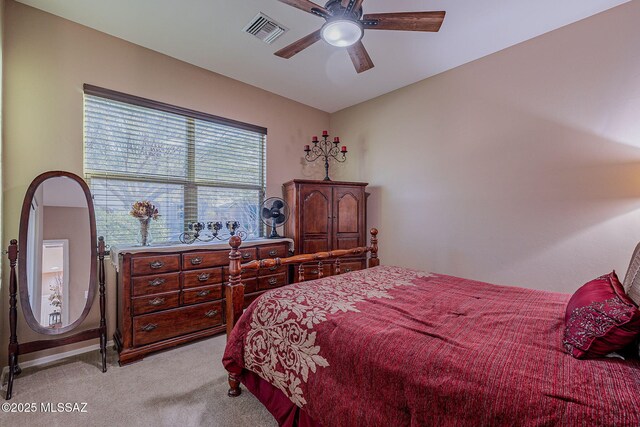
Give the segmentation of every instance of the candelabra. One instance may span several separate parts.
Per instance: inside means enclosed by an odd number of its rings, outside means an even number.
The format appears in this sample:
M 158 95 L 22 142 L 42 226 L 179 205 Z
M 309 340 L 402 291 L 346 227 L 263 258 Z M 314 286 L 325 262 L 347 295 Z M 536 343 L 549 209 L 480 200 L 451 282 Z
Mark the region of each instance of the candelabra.
M 340 141 L 339 137 L 334 137 L 333 143 L 329 141 L 329 135 L 327 131 L 323 131 L 322 138 L 320 141 L 317 136 L 312 137 L 313 147 L 305 145 L 304 151 L 306 152 L 305 159 L 309 162 L 313 162 L 319 159 L 324 160 L 325 172 L 325 181 L 330 181 L 329 174 L 329 160 L 332 159 L 340 163 L 346 162 L 347 146 L 342 146 L 340 150 L 338 147 Z M 342 153 L 342 157 L 338 155 Z
M 188 226 L 189 231 L 182 233 L 179 238 L 182 243 L 191 244 L 196 241 L 207 242 L 213 241 L 214 239 L 223 240 L 228 240 L 232 236 L 237 235 L 244 241 L 247 237 L 248 233 L 243 229 L 238 221 L 226 221 L 226 227 L 228 232 L 220 233 L 223 228 L 223 223 L 219 221 L 215 222 L 197 222 L 189 223 Z

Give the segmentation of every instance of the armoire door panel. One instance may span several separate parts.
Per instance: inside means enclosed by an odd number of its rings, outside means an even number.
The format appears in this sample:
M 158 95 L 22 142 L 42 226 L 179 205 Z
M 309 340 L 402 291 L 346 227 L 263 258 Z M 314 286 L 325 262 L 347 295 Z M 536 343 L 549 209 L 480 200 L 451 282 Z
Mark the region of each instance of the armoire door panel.
M 307 253 L 324 252 L 330 250 L 329 245 L 329 240 L 328 236 L 326 237 L 312 238 L 308 237 L 304 238 L 302 242 L 302 253 Z
M 355 248 L 360 246 L 360 236 L 358 235 L 349 236 L 345 235 L 338 235 L 336 241 L 337 239 L 337 246 L 333 249 L 350 249 Z
M 331 234 L 331 188 L 310 186 L 302 189 L 301 196 L 301 201 L 303 220 L 301 221 L 302 233 L 304 234 L 315 233 L 313 234 L 323 233 L 329 235 Z
M 364 221 L 365 197 L 363 187 L 357 187 L 335 186 L 333 192 L 333 211 L 334 231 L 332 241 L 332 249 L 347 249 L 365 245 L 364 234 L 365 226 Z
M 358 233 L 359 221 L 359 202 L 357 197 L 351 192 L 347 192 L 344 194 L 338 194 L 334 202 L 336 207 L 337 214 L 335 219 L 336 233 Z M 337 188 L 335 193 L 341 193 Z

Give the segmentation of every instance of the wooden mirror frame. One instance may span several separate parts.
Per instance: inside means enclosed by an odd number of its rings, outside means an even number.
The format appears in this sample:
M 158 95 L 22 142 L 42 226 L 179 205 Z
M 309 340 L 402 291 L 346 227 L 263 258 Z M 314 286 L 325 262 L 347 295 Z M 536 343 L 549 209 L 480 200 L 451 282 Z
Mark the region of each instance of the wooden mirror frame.
M 94 206 L 90 190 L 85 181 L 73 173 L 62 171 L 50 171 L 37 176 L 30 185 L 26 193 L 22 207 L 19 234 L 19 242 L 18 265 L 22 267 L 18 275 L 20 302 L 25 320 L 31 329 L 38 333 L 46 335 L 60 335 L 73 330 L 85 320 L 92 306 L 96 291 L 97 257 L 97 236 Z M 84 309 L 78 318 L 68 325 L 58 329 L 45 328 L 34 316 L 28 294 L 28 272 L 26 271 L 29 242 L 27 242 L 30 211 L 33 198 L 39 186 L 49 178 L 65 177 L 71 179 L 77 183 L 84 193 L 89 214 L 90 234 L 89 240 L 91 266 L 90 270 L 88 294 Z

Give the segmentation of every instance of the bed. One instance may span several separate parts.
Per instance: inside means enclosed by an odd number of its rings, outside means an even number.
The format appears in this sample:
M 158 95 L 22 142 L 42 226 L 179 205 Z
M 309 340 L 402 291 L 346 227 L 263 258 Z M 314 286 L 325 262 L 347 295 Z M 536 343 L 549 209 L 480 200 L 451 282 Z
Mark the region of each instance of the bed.
M 313 280 L 270 291 L 252 303 L 242 315 L 241 294 L 240 260 L 234 260 L 235 281 L 227 289 L 228 342 L 223 362 L 230 375 L 230 396 L 238 395 L 240 382 L 262 402 L 282 426 L 475 425 L 585 425 L 640 426 L 640 361 L 615 358 L 578 360 L 565 353 L 562 345 L 565 311 L 570 295 L 522 288 L 494 285 L 455 277 L 377 264 L 377 238 L 374 246 L 357 250 L 375 252 L 374 261 L 367 270 Z M 625 283 L 635 281 L 640 264 L 636 250 Z M 254 261 L 253 266 L 289 263 L 287 259 Z M 344 254 L 321 254 L 321 260 Z M 318 253 L 302 259 L 317 259 Z

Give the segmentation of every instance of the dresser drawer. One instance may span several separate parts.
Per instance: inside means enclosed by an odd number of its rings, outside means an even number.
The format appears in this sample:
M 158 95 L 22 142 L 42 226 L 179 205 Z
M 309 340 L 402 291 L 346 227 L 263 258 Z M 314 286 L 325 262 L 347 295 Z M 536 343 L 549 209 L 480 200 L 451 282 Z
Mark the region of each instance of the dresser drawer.
M 222 283 L 223 279 L 222 274 L 223 271 L 221 267 L 213 269 L 206 269 L 194 271 L 187 272 L 183 273 L 183 287 L 185 288 L 203 286 L 209 285 L 218 284 Z
M 249 248 L 240 248 L 241 256 L 241 262 L 243 263 L 251 261 L 257 259 L 257 250 L 254 246 Z M 228 263 L 228 253 L 227 255 L 227 265 Z
M 283 258 L 288 256 L 288 245 L 281 244 L 279 245 L 262 246 L 258 248 L 258 259 L 273 258 L 277 257 L 279 258 Z
M 133 314 L 137 315 L 175 308 L 179 306 L 179 291 L 148 296 L 133 298 L 132 302 Z
M 253 269 L 250 270 L 244 269 L 241 270 L 241 275 L 244 280 L 245 276 L 247 278 L 255 278 L 257 275 L 257 270 Z M 224 281 L 228 282 L 229 280 L 229 267 L 225 267 L 224 270 Z
M 148 314 L 133 318 L 133 340 L 134 346 L 139 346 L 175 337 L 189 333 L 217 326 L 222 324 L 222 306 L 221 302 L 210 302 L 187 307 L 179 308 L 160 313 Z
M 279 274 L 277 275 L 262 277 L 258 278 L 258 289 L 263 290 L 275 288 L 282 286 L 286 284 L 286 274 Z
M 183 291 L 183 300 L 182 298 L 183 305 L 189 305 L 209 301 L 218 300 L 222 298 L 222 284 L 217 285 L 191 289 Z
M 229 264 L 229 251 L 223 250 L 225 251 L 217 251 L 195 252 L 184 254 L 182 256 L 182 260 L 183 270 L 189 270 L 224 266 Z
M 244 289 L 245 294 L 256 292 L 258 288 L 257 281 L 256 277 L 252 279 L 243 279 L 242 282 L 245 287 L 245 291 Z
M 262 277 L 263 276 L 278 274 L 286 273 L 287 272 L 289 267 L 285 265 L 286 266 L 280 266 L 276 267 L 276 266 L 268 268 L 262 268 L 258 270 L 258 275 Z
M 170 273 L 168 274 L 164 274 L 148 276 L 142 276 L 133 278 L 133 283 L 132 292 L 133 296 L 139 296 L 174 291 L 180 289 L 180 284 L 179 273 Z
M 155 274 L 160 273 L 164 273 L 176 271 L 180 270 L 180 256 L 176 254 L 177 255 L 161 255 L 137 258 L 133 258 L 132 263 L 132 273 L 134 276 Z

